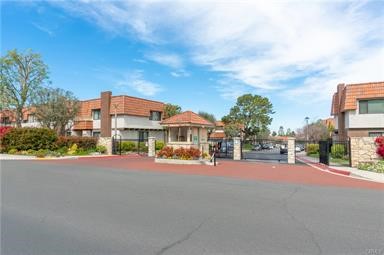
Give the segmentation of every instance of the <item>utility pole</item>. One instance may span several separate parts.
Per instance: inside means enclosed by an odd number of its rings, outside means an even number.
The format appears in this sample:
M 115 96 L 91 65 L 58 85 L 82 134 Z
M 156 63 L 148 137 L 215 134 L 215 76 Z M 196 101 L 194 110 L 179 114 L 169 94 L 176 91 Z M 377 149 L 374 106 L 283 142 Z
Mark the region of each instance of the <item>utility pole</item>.
M 308 135 L 308 130 L 309 126 L 308 125 L 309 117 L 305 117 L 306 123 L 306 140 L 307 142 L 309 138 Z

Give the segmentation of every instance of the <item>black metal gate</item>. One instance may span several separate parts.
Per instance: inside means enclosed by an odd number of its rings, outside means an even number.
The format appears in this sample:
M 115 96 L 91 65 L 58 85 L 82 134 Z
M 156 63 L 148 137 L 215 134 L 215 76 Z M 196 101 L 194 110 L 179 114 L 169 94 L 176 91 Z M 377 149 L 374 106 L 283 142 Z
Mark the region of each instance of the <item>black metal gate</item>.
M 324 140 L 326 141 L 319 141 L 319 162 L 323 164 L 329 165 L 329 146 L 330 148 L 328 140 Z
M 112 153 L 115 155 L 119 155 L 133 153 L 137 154 L 146 155 L 148 152 L 148 139 L 139 136 L 139 138 L 137 139 L 122 139 L 121 136 L 117 135 L 118 136 L 113 136 L 112 141 Z
M 348 140 L 335 140 L 329 139 L 327 140 L 319 141 L 319 162 L 327 165 L 340 166 L 350 166 L 351 164 L 350 142 L 349 138 Z
M 242 158 L 246 160 L 261 161 L 267 162 L 282 163 L 288 163 L 288 155 L 287 140 L 277 139 L 257 139 L 255 140 L 247 140 L 242 143 Z
M 222 158 L 233 159 L 233 154 L 234 146 L 233 139 L 209 139 L 208 141 L 210 144 L 210 150 L 211 156 L 214 150 L 216 152 L 215 154 L 217 158 Z

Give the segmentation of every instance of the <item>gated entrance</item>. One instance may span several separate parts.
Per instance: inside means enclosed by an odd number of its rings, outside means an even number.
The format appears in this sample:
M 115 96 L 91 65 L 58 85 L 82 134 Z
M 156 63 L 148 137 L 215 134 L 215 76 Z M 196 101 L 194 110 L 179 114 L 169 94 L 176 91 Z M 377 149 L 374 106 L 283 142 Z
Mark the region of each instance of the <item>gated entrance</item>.
M 147 155 L 148 151 L 148 139 L 141 136 L 140 135 L 138 139 L 123 139 L 118 135 L 114 135 L 112 141 L 112 153 L 116 155 L 119 155 L 131 153 L 135 153 L 143 155 Z
M 288 151 L 287 140 L 277 139 L 258 139 L 252 140 L 244 141 L 242 145 L 242 158 L 246 160 L 262 161 L 266 162 L 283 163 L 288 163 Z

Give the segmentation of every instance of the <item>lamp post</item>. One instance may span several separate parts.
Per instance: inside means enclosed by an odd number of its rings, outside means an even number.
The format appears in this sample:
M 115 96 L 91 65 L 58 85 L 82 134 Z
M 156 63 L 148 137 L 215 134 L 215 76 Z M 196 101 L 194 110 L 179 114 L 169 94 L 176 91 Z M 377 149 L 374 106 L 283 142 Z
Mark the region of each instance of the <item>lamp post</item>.
M 309 138 L 308 135 L 308 125 L 309 117 L 305 117 L 306 123 L 306 140 L 307 142 Z

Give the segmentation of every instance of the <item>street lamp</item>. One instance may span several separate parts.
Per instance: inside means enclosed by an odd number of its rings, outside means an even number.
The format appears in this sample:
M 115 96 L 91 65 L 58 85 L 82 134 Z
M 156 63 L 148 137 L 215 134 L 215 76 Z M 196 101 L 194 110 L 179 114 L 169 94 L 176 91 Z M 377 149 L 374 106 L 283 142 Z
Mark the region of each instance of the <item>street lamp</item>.
M 307 142 L 309 138 L 308 137 L 308 125 L 309 117 L 305 117 L 306 123 L 306 140 Z

